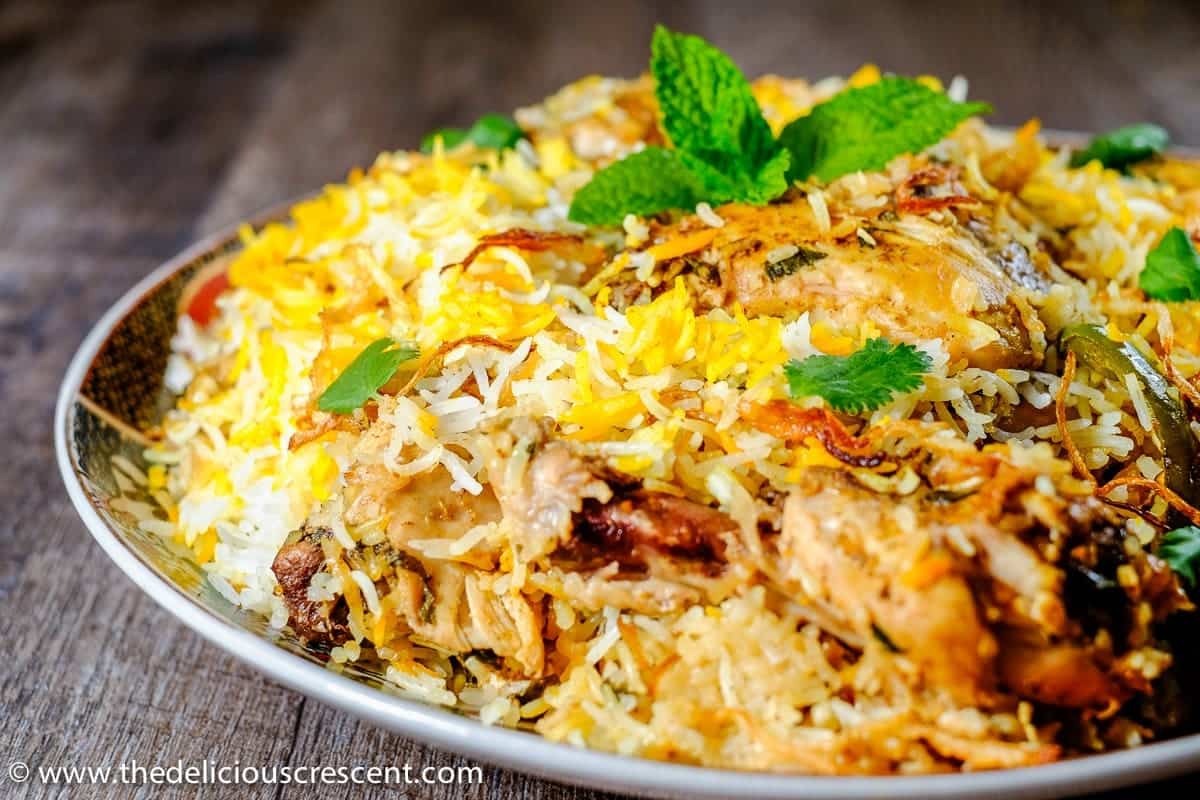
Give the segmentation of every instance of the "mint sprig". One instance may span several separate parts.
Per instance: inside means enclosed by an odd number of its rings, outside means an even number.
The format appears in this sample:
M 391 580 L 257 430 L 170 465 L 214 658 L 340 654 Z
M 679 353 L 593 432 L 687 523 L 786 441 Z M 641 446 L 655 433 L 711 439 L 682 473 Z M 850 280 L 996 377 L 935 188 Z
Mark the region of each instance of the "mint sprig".
M 690 208 L 703 199 L 715 203 L 734 201 L 763 204 L 786 191 L 788 184 L 786 178 L 789 156 L 775 140 L 744 75 L 726 55 L 697 36 L 674 33 L 658 25 L 652 41 L 651 69 L 656 81 L 655 93 L 661 110 L 663 128 L 675 149 L 670 151 L 650 147 L 601 170 L 575 196 L 568 215 L 571 220 L 587 224 L 619 224 L 627 213 L 646 215 L 673 208 Z
M 884 338 L 875 338 L 867 341 L 860 350 L 847 356 L 813 355 L 801 361 L 791 360 L 784 368 L 789 394 L 796 399 L 813 396 L 820 396 L 836 411 L 852 414 L 875 410 L 890 401 L 894 395 L 912 391 L 922 385 L 922 377 L 932 367 L 932 361 L 926 353 L 908 344 L 894 344 Z
M 1200 257 L 1186 232 L 1178 227 L 1172 227 L 1147 255 L 1144 267 L 1139 277 L 1139 286 L 1150 299 L 1172 302 L 1200 300 Z
M 810 113 L 791 122 L 780 134 L 780 143 L 791 153 L 790 179 L 803 180 L 813 176 L 824 182 L 858 171 L 874 171 L 882 169 L 894 158 L 902 154 L 919 152 L 941 140 L 969 117 L 992 112 L 987 103 L 959 103 L 913 79 L 898 77 L 886 77 L 874 84 L 844 91 L 825 102 L 814 106 Z
M 415 348 L 398 346 L 392 338 L 384 337 L 373 342 L 363 349 L 318 399 L 318 408 L 323 411 L 341 414 L 349 414 L 363 406 L 370 397 L 392 378 L 401 364 L 416 357 L 419 353 Z
M 656 95 L 661 111 L 663 128 L 683 161 L 701 181 L 711 202 L 723 202 L 734 199 L 762 203 L 785 191 L 787 185 L 783 177 L 788 157 L 778 145 L 743 73 L 729 57 L 698 36 L 673 33 L 659 25 L 652 39 L 651 71 L 656 80 Z
M 879 170 L 901 153 L 918 152 L 938 142 L 968 117 L 992 111 L 987 103 L 959 103 L 911 78 L 887 77 L 870 86 L 846 90 L 788 125 L 776 140 L 756 101 L 749 82 L 729 57 L 697 36 L 674 33 L 659 25 L 653 36 L 651 65 L 662 126 L 674 149 L 647 156 L 636 154 L 602 169 L 575 196 L 569 212 L 570 220 L 587 224 L 619 224 L 627 213 L 646 215 L 670 209 L 693 207 L 700 199 L 715 204 L 734 201 L 762 205 L 784 193 L 792 181 L 815 177 L 823 182 L 860 170 Z

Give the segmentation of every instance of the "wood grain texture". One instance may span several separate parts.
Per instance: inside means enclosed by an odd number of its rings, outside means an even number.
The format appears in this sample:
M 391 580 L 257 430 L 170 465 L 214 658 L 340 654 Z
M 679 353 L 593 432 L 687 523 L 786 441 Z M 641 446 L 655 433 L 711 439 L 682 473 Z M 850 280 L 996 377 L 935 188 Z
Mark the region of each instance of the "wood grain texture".
M 441 4 L 379 0 L 240 3 L 146 1 L 77 5 L 10 0 L 0 6 L 0 511 L 0 592 L 7 650 L 0 666 L 0 755 L 36 764 L 197 763 L 203 759 L 251 765 L 460 765 L 464 761 L 358 722 L 272 683 L 179 626 L 124 578 L 91 541 L 66 500 L 53 461 L 50 426 L 54 394 L 67 361 L 88 328 L 130 284 L 197 236 L 341 176 L 382 149 L 410 146 L 432 126 L 464 123 L 480 113 L 529 103 L 585 72 L 633 75 L 645 67 L 650 29 L 657 20 L 711 37 L 749 71 L 819 76 L 850 71 L 867 59 L 898 72 L 970 75 L 973 95 L 993 101 L 999 122 L 1017 123 L 1037 113 L 1047 126 L 1090 129 L 1150 118 L 1167 126 L 1181 143 L 1200 145 L 1200 4 L 1180 3 L 841 2 L 737 4 L 715 0 Z M 476 786 L 324 787 L 321 797 L 599 798 L 595 795 L 484 766 L 485 782 Z M 75 790 L 28 784 L 24 797 L 192 797 L 196 790 L 130 786 Z M 203 797 L 307 797 L 313 794 L 296 787 L 205 788 Z M 0 796 L 23 796 L 0 776 Z

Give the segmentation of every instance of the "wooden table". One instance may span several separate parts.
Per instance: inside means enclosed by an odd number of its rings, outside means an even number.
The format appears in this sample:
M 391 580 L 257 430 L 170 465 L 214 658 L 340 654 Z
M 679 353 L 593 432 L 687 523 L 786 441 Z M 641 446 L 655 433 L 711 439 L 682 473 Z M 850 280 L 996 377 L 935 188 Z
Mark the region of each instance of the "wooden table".
M 901 73 L 968 74 L 973 96 L 993 101 L 999 122 L 1018 123 L 1036 113 L 1050 127 L 1091 129 L 1145 119 L 1161 122 L 1183 143 L 1200 145 L 1199 5 L 958 3 L 880 4 L 848 1 L 774 7 L 681 0 L 643 4 L 625 0 L 512 4 L 408 2 L 126 2 L 60 7 L 35 0 L 12 0 L 0 6 L 0 513 L 0 586 L 6 651 L 0 669 L 0 755 L 36 764 L 197 763 L 206 758 L 229 764 L 460 764 L 461 760 L 371 727 L 280 687 L 189 633 L 138 591 L 93 544 L 68 503 L 53 462 L 50 429 L 53 400 L 66 363 L 90 324 L 137 279 L 197 237 L 279 200 L 339 178 L 383 149 L 411 147 L 427 129 L 528 103 L 587 71 L 630 75 L 646 67 L 650 28 L 657 21 L 705 35 L 727 49 L 751 75 L 767 71 L 815 76 L 848 72 L 867 59 Z M 485 766 L 485 783 L 469 787 L 322 788 L 322 797 L 598 797 Z M 260 796 L 302 797 L 302 787 L 261 787 Z M 150 796 L 154 787 L 108 789 L 112 796 Z M 29 797 L 67 796 L 66 792 L 29 784 Z M 245 796 L 244 790 L 207 788 L 205 797 Z M 160 791 L 166 797 L 195 796 L 187 787 Z M 16 790 L 0 776 L 0 796 Z

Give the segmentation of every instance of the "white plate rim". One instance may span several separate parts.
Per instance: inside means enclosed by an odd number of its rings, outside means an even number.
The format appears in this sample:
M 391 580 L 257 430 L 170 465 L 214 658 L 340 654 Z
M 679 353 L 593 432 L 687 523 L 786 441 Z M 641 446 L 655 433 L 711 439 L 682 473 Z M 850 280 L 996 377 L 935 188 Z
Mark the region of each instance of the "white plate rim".
M 908 776 L 821 776 L 737 771 L 681 765 L 584 749 L 547 740 L 530 733 L 489 726 L 438 707 L 391 695 L 328 670 L 217 617 L 151 569 L 119 539 L 91 505 L 70 454 L 70 414 L 89 367 L 115 327 L 148 293 L 190 262 L 230 240 L 242 222 L 201 239 L 144 277 L 111 306 L 86 335 L 66 370 L 56 401 L 53 432 L 56 460 L 70 500 L 91 535 L 122 572 L 158 604 L 186 626 L 267 677 L 305 695 L 406 737 L 494 765 L 573 785 L 650 797 L 722 798 L 747 797 L 833 800 L 965 798 L 972 797 L 1038 798 L 1082 794 L 1170 777 L 1200 768 L 1200 733 L 1126 750 L 1080 757 L 1040 766 L 982 772 Z M 294 200 L 248 218 L 253 223 L 277 218 Z

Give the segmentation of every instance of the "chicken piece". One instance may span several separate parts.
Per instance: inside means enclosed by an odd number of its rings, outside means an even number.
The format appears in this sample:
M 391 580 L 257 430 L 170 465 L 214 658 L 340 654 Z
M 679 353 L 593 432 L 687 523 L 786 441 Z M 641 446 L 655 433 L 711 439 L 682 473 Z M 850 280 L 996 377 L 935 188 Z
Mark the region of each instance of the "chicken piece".
M 407 629 L 439 647 L 458 654 L 484 648 L 513 661 L 526 676 L 540 675 L 544 660 L 540 612 L 524 596 L 492 592 L 486 568 L 494 567 L 494 555 L 472 551 L 459 557 L 470 564 L 423 561 L 411 542 L 417 539 L 457 539 L 479 525 L 499 522 L 502 508 L 488 485 L 477 495 L 452 489 L 453 477 L 441 467 L 415 475 L 397 475 L 380 463 L 366 459 L 386 446 L 391 434 L 388 425 L 376 422 L 364 435 L 359 461 L 347 471 L 344 520 L 351 527 L 385 519 L 387 540 L 339 555 L 350 568 L 378 574 L 359 563 L 381 555 L 390 566 L 376 583 L 377 591 L 392 598 L 389 606 Z M 327 563 L 316 534 L 309 534 L 283 547 L 275 561 L 275 570 L 289 611 L 291 624 L 303 637 L 341 643 L 349 638 L 343 601 L 320 603 L 306 599 L 311 577 Z
M 425 576 L 403 569 L 394 582 L 390 597 L 397 613 L 417 637 L 450 652 L 462 654 L 478 649 L 490 650 L 500 657 L 512 659 L 526 677 L 540 676 L 544 665 L 543 620 L 540 608 L 523 595 L 495 591 L 490 588 L 490 576 L 478 570 L 451 562 L 437 562 L 429 566 Z
M 701 562 L 712 567 L 718 567 L 724 562 L 729 538 L 737 533 L 737 525 L 730 517 L 714 509 L 686 499 L 660 492 L 636 490 L 623 493 L 606 504 L 588 500 L 575 520 L 573 543 L 577 550 L 594 552 L 603 558 L 625 563 L 641 564 L 654 554 Z
M 943 688 L 957 701 L 986 705 L 1001 692 L 1061 707 L 1096 710 L 1116 706 L 1150 686 L 1143 678 L 1121 671 L 1120 656 L 1154 641 L 1150 616 L 1133 612 L 1142 599 L 1159 619 L 1186 602 L 1175 581 L 1155 560 L 1128 546 L 1118 517 L 1065 476 L 1052 495 L 1039 490 L 1039 472 L 945 437 L 926 437 L 919 451 L 907 455 L 924 481 L 912 493 L 893 495 L 872 491 L 844 470 L 821 467 L 804 469 L 785 505 L 777 580 L 785 590 L 797 592 L 859 638 L 879 637 L 918 664 L 928 684 Z M 1118 568 L 1126 566 L 1139 576 L 1135 587 L 1122 590 L 1114 579 Z
M 669 494 L 641 489 L 637 478 L 609 468 L 600 460 L 582 454 L 573 443 L 552 439 L 550 423 L 519 420 L 497 434 L 489 470 L 511 538 L 523 559 L 530 561 L 546 557 L 559 566 L 581 574 L 616 564 L 621 568 L 620 580 L 660 579 L 675 585 L 690 598 L 698 588 L 710 599 L 726 597 L 732 590 L 737 574 L 727 569 L 729 551 L 737 544 L 737 525 L 727 515 L 702 504 Z M 645 607 L 644 595 L 636 603 Z M 661 596 L 661 586 L 652 589 Z
M 1050 645 L 1043 641 L 1030 640 L 1017 634 L 1003 637 L 997 666 L 1000 680 L 1009 688 L 1019 695 L 1045 704 L 1076 708 L 1093 708 L 1101 710 L 1111 703 L 1120 703 L 1129 694 L 1119 686 L 1097 662 L 1096 656 L 1085 647 L 1067 644 Z
M 992 663 L 997 643 L 982 620 L 967 581 L 959 568 L 945 568 L 918 581 L 900 577 L 922 558 L 940 558 L 946 564 L 954 563 L 945 553 L 928 554 L 929 538 L 911 527 L 912 515 L 899 515 L 893 498 L 868 492 L 841 470 L 817 467 L 806 470 L 786 501 L 780 542 L 780 576 L 785 585 L 793 585 L 864 639 L 875 637 L 905 653 L 924 669 L 931 684 L 946 689 L 957 702 L 977 706 L 994 687 Z
M 726 224 L 719 229 L 696 274 L 715 266 L 717 282 L 699 290 L 700 301 L 714 305 L 740 304 L 750 315 L 819 312 L 833 327 L 853 332 L 868 320 L 890 339 L 907 342 L 937 338 L 944 342 L 952 361 L 965 358 L 969 365 L 989 369 L 1037 366 L 1037 358 L 1031 347 L 1031 331 L 1041 331 L 1041 323 L 1017 294 L 1018 287 L 1006 268 L 991 259 L 978 238 L 962 226 L 937 224 L 917 215 L 905 215 L 883 227 L 865 220 L 876 245 L 865 247 L 852 228 L 840 234 L 822 231 L 804 197 L 761 207 L 732 204 L 717 209 Z M 684 235 L 704 224 L 688 216 L 679 223 L 657 230 L 654 239 L 665 241 Z M 794 255 L 771 264 L 766 258 L 773 250 L 790 245 L 800 248 Z
M 622 608 L 644 607 L 648 591 L 658 605 L 682 606 L 678 601 L 697 592 L 708 603 L 718 603 L 735 592 L 740 581 L 748 580 L 752 570 L 735 556 L 740 552 L 739 528 L 732 518 L 714 508 L 674 495 L 640 489 L 617 488 L 610 502 L 585 501 L 582 511 L 574 516 L 572 538 L 552 556 L 554 563 L 585 572 L 591 567 L 619 567 L 616 578 L 627 582 L 638 598 Z M 676 588 L 666 592 L 667 584 Z
M 550 423 L 519 419 L 497 437 L 499 442 L 488 468 L 511 534 L 527 558 L 535 558 L 564 547 L 583 560 L 640 561 L 649 551 L 696 560 L 724 561 L 728 535 L 738 527 L 728 516 L 708 507 L 674 495 L 640 489 L 638 478 L 613 470 L 598 459 L 580 453 L 574 443 L 551 438 Z
M 356 449 L 356 460 L 345 472 L 344 509 L 343 520 L 350 527 L 383 520 L 388 523 L 389 536 L 398 550 L 404 550 L 410 538 L 457 538 L 477 525 L 500 520 L 500 509 L 493 491 L 486 484 L 479 495 L 453 488 L 454 481 L 448 471 L 439 466 L 429 471 L 412 475 L 396 474 L 382 462 L 382 455 L 391 444 L 395 428 L 385 419 L 376 419 L 364 431 Z M 381 413 L 390 413 L 394 403 L 389 397 L 382 401 Z
M 356 464 L 346 471 L 345 477 L 346 487 L 344 495 L 345 510 L 343 519 L 347 525 L 356 526 L 382 519 L 388 514 L 391 498 L 406 487 L 409 482 L 408 476 L 399 476 L 389 470 L 382 464 Z
M 571 536 L 574 515 L 581 511 L 585 500 L 607 501 L 613 496 L 609 485 L 599 474 L 608 473 L 603 464 L 578 454 L 568 442 L 550 439 L 551 422 L 520 419 L 494 436 L 494 452 L 488 463 L 489 480 L 496 491 L 511 538 L 523 559 L 532 560 L 550 553 Z
M 331 536 L 329 529 L 305 526 L 293 533 L 274 559 L 272 569 L 278 583 L 279 590 L 289 614 L 289 624 L 298 637 L 307 642 L 319 642 L 327 644 L 341 644 L 349 639 L 350 633 L 345 618 L 345 606 L 334 601 L 317 601 L 308 599 L 308 591 L 313 577 L 326 566 L 326 556 L 320 541 Z
M 987 601 L 993 612 L 1015 625 L 1037 629 L 1047 636 L 1062 635 L 1067 629 L 1067 614 L 1063 600 L 1064 574 L 1058 566 L 1049 563 L 1038 553 L 1032 533 L 1052 531 L 1082 540 L 1114 521 L 1084 486 L 1064 484 L 1058 487 L 1059 499 L 1052 499 L 1037 489 L 1038 471 L 1015 466 L 994 454 L 980 452 L 960 438 L 939 436 L 922 423 L 901 423 L 894 432 L 924 430 L 920 451 L 911 454 L 929 486 L 908 498 L 923 528 L 943 546 L 969 555 L 987 576 Z
M 480 494 L 474 495 L 466 491 L 452 490 L 453 480 L 447 471 L 439 467 L 432 471 L 413 476 L 402 489 L 391 494 L 387 504 L 389 522 L 387 530 L 389 540 L 397 550 L 408 550 L 408 543 L 414 539 L 457 539 L 479 525 L 500 521 L 501 515 L 500 506 L 491 488 L 485 485 Z
M 389 579 L 392 606 L 408 628 L 419 637 L 450 652 L 463 653 L 482 648 L 515 661 L 523 674 L 533 677 L 541 673 L 544 656 L 541 615 L 524 596 L 494 592 L 485 586 L 489 579 L 486 572 L 471 567 L 494 567 L 492 554 L 471 552 L 460 557 L 471 565 L 420 560 L 420 553 L 409 544 L 416 539 L 457 539 L 479 525 L 498 522 L 501 518 L 500 504 L 488 485 L 477 495 L 451 489 L 454 479 L 442 468 L 412 476 L 397 476 L 381 466 L 358 467 L 349 482 L 354 498 L 346 515 L 348 523 L 355 513 L 370 519 L 388 518 L 387 541 L 395 554 L 396 571 Z
M 572 605 L 595 613 L 608 606 L 652 616 L 659 616 L 683 611 L 689 607 L 704 602 L 705 598 L 700 590 L 669 579 L 643 576 L 620 577 L 619 565 L 614 562 L 604 568 L 585 574 L 564 571 L 559 577 L 563 593 L 570 598 Z

